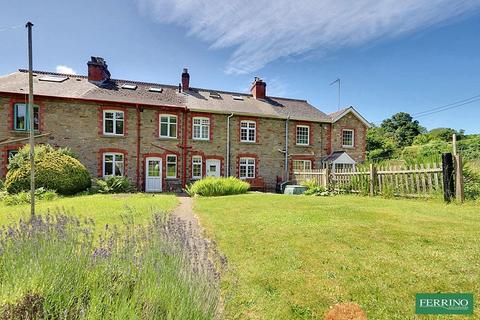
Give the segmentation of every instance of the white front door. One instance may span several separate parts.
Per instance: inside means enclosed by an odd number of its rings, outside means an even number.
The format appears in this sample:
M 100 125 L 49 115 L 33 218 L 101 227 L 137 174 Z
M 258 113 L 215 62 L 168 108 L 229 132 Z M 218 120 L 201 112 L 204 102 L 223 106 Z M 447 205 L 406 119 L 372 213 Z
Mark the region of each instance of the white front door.
M 206 176 L 216 177 L 220 177 L 221 173 L 221 164 L 220 160 L 214 159 L 207 159 L 206 162 Z
M 162 159 L 155 157 L 151 157 L 146 159 L 146 177 L 145 192 L 162 192 Z

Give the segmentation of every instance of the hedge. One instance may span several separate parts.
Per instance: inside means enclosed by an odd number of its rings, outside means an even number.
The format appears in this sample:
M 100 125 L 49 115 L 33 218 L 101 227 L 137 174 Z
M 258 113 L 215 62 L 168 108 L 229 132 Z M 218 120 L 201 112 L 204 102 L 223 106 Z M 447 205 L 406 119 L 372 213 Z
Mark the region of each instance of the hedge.
M 35 147 L 35 184 L 36 188 L 44 188 L 48 190 L 55 190 L 58 194 L 71 195 L 87 189 L 91 186 L 91 180 L 90 175 L 86 168 L 76 159 L 63 150 L 55 150 L 52 146 L 45 145 Z M 25 161 L 28 157 L 29 147 L 26 146 L 14 157 L 6 177 L 5 186 L 6 190 L 10 193 L 16 193 L 30 189 L 30 175 L 31 167 L 29 161 Z

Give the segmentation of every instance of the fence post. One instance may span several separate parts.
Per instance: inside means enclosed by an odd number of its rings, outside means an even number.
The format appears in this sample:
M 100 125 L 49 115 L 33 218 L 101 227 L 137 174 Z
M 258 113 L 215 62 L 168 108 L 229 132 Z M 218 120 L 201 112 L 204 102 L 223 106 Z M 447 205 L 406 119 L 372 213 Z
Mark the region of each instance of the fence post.
M 328 165 L 327 165 L 325 169 L 324 169 L 323 186 L 325 189 L 326 190 L 328 188 L 330 176 L 330 173 Z
M 452 197 L 454 193 L 454 188 L 453 165 L 453 158 L 451 153 L 443 153 L 442 156 L 442 163 L 443 183 L 444 195 L 444 199 L 446 202 L 450 202 Z
M 370 196 L 374 196 L 375 194 L 375 190 L 377 178 L 377 172 L 376 168 L 372 162 L 370 165 Z
M 462 164 L 462 160 L 461 156 L 457 154 L 457 155 L 454 156 L 455 160 L 455 188 L 456 200 L 461 203 L 464 202 L 464 186 L 463 175 Z

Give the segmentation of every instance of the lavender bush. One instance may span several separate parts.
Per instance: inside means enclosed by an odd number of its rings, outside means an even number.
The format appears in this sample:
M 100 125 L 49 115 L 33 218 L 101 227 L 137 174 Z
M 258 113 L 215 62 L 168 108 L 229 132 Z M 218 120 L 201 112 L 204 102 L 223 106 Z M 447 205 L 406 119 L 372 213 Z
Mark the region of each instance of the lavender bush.
M 74 217 L 58 214 L 35 218 L 2 228 L 0 238 L 0 319 L 212 319 L 217 316 L 218 293 L 218 274 L 211 258 L 212 252 L 207 241 L 200 241 L 192 229 L 177 220 L 161 214 L 156 215 L 147 226 L 136 226 L 126 220 L 121 232 L 115 227 L 106 226 L 100 238 L 93 235 L 94 222 L 90 220 L 81 221 Z

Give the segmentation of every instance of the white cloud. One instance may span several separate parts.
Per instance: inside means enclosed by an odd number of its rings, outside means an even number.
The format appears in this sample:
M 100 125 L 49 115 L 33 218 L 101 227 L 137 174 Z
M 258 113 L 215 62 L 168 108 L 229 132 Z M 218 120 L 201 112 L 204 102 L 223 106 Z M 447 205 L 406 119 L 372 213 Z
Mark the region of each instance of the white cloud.
M 359 0 L 355 1 L 349 0 L 230 0 L 226 1 L 212 0 L 136 0 L 143 14 L 151 15 L 160 23 L 174 23 L 185 27 L 191 35 L 211 44 L 211 48 L 234 48 L 225 70 L 232 73 L 247 73 L 258 69 L 270 62 L 280 58 L 301 56 L 314 51 L 319 51 L 324 54 L 343 47 L 359 46 L 373 40 L 397 36 L 408 33 L 475 12 L 480 8 L 480 0 Z
M 63 65 L 57 65 L 56 67 L 56 71 L 57 73 L 68 74 L 77 74 L 75 70 L 67 66 Z

